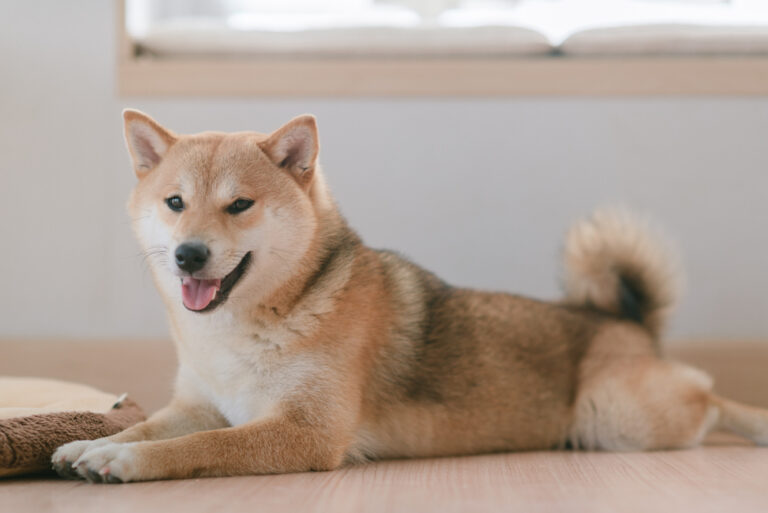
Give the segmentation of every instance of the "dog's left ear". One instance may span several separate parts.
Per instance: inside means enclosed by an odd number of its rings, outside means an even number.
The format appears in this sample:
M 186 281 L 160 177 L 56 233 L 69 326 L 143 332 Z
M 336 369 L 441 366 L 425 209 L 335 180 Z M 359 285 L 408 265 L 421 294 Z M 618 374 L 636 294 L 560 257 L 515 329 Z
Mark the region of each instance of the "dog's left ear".
M 163 127 L 148 115 L 140 111 L 126 108 L 123 112 L 124 124 L 124 133 L 128 149 L 132 159 L 135 173 L 138 178 L 142 178 L 158 165 L 170 147 L 177 141 L 173 133 Z
M 293 119 L 274 132 L 264 141 L 258 145 L 277 166 L 288 171 L 301 186 L 305 188 L 310 184 L 314 175 L 319 149 L 317 124 L 314 115 L 303 115 Z

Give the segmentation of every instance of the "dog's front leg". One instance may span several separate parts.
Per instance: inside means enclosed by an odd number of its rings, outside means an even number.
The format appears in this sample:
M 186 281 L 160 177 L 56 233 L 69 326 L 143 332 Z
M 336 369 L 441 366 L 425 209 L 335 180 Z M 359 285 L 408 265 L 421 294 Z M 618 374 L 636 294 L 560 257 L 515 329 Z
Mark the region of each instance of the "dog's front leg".
M 192 401 L 175 398 L 169 405 L 153 414 L 150 418 L 123 431 L 106 438 L 110 441 L 120 443 L 149 440 L 162 440 L 172 438 L 199 431 L 204 431 L 226 427 L 229 425 L 227 421 L 212 404 L 204 401 Z
M 108 448 L 113 445 L 112 452 L 117 451 L 121 445 L 139 441 L 168 439 L 199 431 L 216 429 L 228 426 L 227 422 L 213 406 L 202 401 L 192 401 L 175 398 L 169 405 L 154 414 L 148 419 L 114 435 L 94 440 L 77 441 L 66 444 L 58 448 L 52 457 L 53 469 L 63 477 L 78 478 L 99 479 L 99 476 L 89 475 L 83 470 L 79 471 L 75 462 L 85 454 L 100 448 Z
M 338 432 L 307 425 L 284 417 L 234 427 L 194 433 L 173 439 L 109 445 L 86 452 L 76 463 L 78 469 L 92 481 L 121 482 L 163 479 L 177 479 L 208 476 L 224 476 L 326 470 L 338 467 L 343 461 L 347 437 Z

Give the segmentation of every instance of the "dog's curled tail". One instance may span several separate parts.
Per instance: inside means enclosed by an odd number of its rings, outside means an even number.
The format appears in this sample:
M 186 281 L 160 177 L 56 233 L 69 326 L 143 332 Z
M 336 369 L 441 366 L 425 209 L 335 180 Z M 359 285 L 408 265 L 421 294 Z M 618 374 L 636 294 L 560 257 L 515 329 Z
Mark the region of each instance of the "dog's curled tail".
M 575 224 L 567 234 L 564 252 L 564 285 L 567 303 L 588 307 L 641 323 L 656 339 L 661 335 L 667 317 L 677 300 L 679 285 L 679 277 L 677 261 L 660 235 L 651 230 L 647 221 L 640 219 L 623 209 L 603 209 L 597 211 L 590 217 Z

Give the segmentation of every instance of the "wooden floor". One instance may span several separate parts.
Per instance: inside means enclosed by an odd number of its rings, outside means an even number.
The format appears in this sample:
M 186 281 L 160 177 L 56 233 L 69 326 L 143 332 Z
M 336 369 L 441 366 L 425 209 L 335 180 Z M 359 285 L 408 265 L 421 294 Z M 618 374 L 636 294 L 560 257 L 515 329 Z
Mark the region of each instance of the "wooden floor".
M 381 511 L 450 512 L 518 511 L 525 512 L 739 512 L 768 512 L 768 449 L 756 448 L 736 438 L 719 435 L 709 439 L 707 446 L 693 450 L 647 453 L 602 453 L 546 452 L 487 455 L 459 458 L 381 462 L 322 473 L 189 480 L 113 485 L 92 485 L 46 477 L 0 480 L 0 513 L 57 512 L 211 512 Z M 0 375 L 31 375 L 56 377 L 89 383 L 115 393 L 127 391 L 151 411 L 167 401 L 173 369 L 173 351 L 166 341 L 97 344 L 88 342 L 62 344 L 24 341 L 0 341 Z M 711 371 L 721 381 L 720 391 L 739 399 L 763 405 L 768 402 L 767 345 L 730 345 L 725 353 L 720 346 L 679 347 L 671 353 Z
M 380 462 L 331 472 L 106 485 L 48 479 L 20 479 L 0 481 L 0 512 L 83 512 L 131 513 L 153 511 L 190 513 L 205 512 L 294 512 L 301 511 L 334 512 L 495 512 L 503 511 L 612 513 L 619 512 L 734 512 L 743 513 L 768 511 L 768 449 L 739 446 L 715 445 L 686 451 L 614 454 L 600 453 L 546 452 L 490 455 L 444 459 Z

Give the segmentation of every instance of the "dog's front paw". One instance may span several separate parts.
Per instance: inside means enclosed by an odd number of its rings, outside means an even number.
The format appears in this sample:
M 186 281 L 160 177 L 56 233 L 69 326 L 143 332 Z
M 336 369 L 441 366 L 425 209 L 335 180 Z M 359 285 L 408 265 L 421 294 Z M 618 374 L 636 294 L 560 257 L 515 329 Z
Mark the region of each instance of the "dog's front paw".
M 118 483 L 141 480 L 138 470 L 137 442 L 125 443 L 111 443 L 88 449 L 71 465 L 72 469 L 81 477 L 93 483 Z
M 76 441 L 62 445 L 55 451 L 51 459 L 53 469 L 62 477 L 70 479 L 79 479 L 81 476 L 73 469 L 73 464 L 88 450 L 111 443 L 108 439 L 102 438 L 101 439 Z

